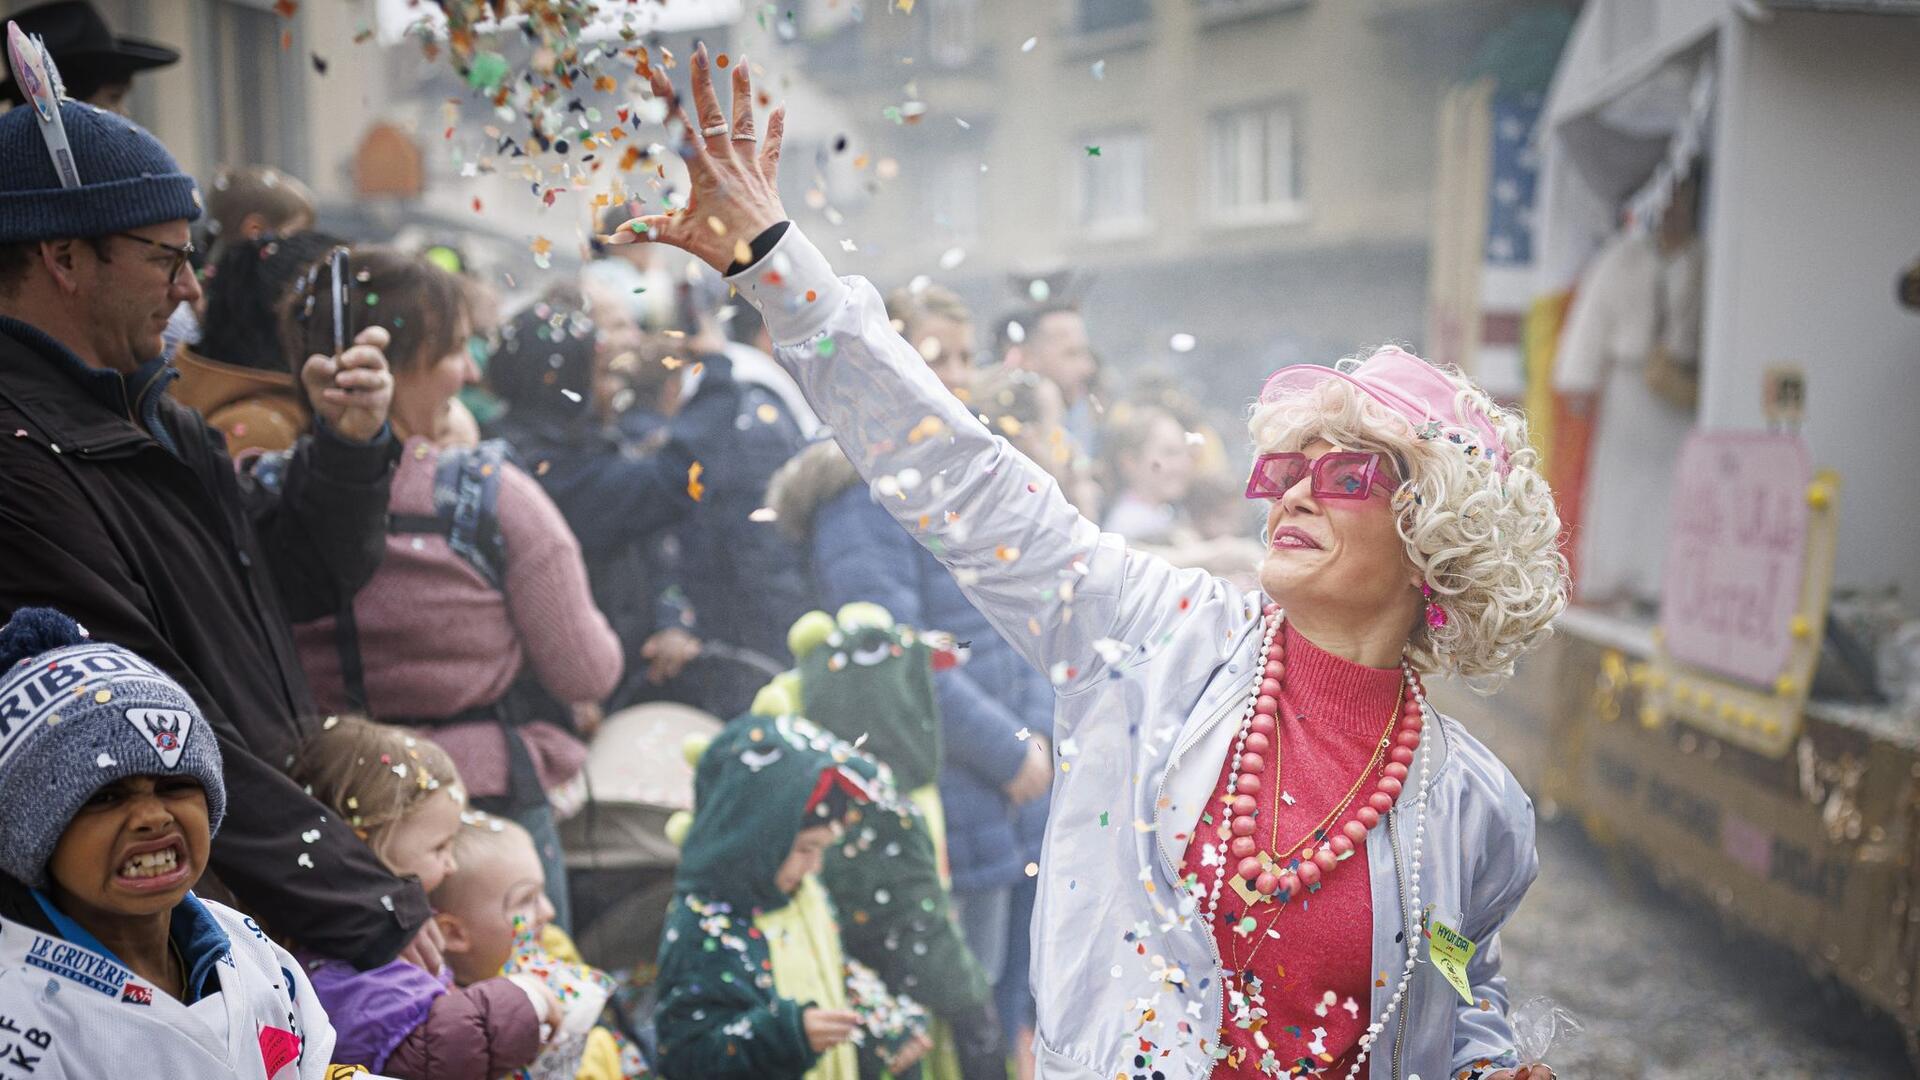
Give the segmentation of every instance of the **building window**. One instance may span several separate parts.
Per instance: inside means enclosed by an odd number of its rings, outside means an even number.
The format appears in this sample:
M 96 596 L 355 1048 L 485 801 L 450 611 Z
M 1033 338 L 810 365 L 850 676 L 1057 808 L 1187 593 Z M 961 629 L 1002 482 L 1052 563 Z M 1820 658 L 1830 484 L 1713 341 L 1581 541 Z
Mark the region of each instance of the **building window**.
M 1209 184 L 1212 216 L 1222 219 L 1292 219 L 1304 213 L 1299 164 L 1299 120 L 1297 107 L 1289 103 L 1269 103 L 1215 113 L 1209 120 L 1208 135 Z
M 1151 0 L 1075 0 L 1075 30 L 1082 34 L 1093 34 L 1129 26 L 1146 21 L 1151 15 Z
M 951 68 L 966 66 L 974 60 L 978 47 L 978 0 L 937 0 L 927 11 L 928 54 L 931 62 L 940 67 Z
M 1079 223 L 1098 233 L 1139 233 L 1150 228 L 1147 187 L 1147 137 L 1143 131 L 1132 129 L 1089 134 L 1072 152 L 1078 157 L 1076 196 Z

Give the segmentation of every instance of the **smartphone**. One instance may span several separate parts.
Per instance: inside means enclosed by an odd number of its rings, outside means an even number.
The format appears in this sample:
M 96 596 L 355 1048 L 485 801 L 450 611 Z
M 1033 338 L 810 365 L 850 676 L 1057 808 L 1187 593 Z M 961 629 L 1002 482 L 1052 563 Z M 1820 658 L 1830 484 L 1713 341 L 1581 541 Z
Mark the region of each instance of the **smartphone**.
M 348 250 L 344 247 L 336 247 L 329 253 L 329 264 L 332 287 L 332 313 L 334 340 L 334 357 L 340 356 L 347 346 L 347 315 L 346 308 L 347 298 Z

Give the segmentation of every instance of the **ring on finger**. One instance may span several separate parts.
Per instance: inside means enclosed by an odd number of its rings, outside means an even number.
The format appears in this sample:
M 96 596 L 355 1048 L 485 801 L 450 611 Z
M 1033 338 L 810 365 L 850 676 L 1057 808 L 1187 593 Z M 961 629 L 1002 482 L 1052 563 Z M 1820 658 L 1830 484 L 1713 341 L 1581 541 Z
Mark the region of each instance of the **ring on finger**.
M 706 127 L 702 129 L 702 135 L 706 137 L 713 137 L 726 134 L 729 129 L 729 125 L 725 121 Z
M 757 143 L 759 136 L 754 132 L 750 130 L 742 130 L 734 132 L 731 137 L 733 141 L 753 143 Z

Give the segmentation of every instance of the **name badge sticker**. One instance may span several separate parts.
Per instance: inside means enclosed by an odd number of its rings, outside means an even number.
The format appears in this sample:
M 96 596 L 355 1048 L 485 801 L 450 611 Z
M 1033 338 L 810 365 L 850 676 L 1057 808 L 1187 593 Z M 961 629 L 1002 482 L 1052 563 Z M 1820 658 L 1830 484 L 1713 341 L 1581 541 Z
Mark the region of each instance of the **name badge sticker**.
M 1430 960 L 1469 1005 L 1475 1002 L 1467 975 L 1467 966 L 1477 950 L 1477 944 L 1441 922 L 1434 920 L 1429 922 L 1427 932 Z

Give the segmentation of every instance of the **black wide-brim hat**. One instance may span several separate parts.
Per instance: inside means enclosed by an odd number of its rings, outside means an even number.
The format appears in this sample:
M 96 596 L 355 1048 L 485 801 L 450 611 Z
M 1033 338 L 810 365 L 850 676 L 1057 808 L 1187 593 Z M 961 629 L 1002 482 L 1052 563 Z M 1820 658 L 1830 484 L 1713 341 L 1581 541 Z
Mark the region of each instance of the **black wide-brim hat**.
M 69 89 L 128 80 L 136 72 L 170 65 L 181 59 L 178 49 L 137 38 L 114 34 L 101 16 L 87 0 L 57 0 L 20 11 L 9 18 L 26 32 L 41 37 Z M 4 54 L 0 49 L 0 67 L 7 71 L 0 89 L 8 100 L 17 105 L 24 100 Z

